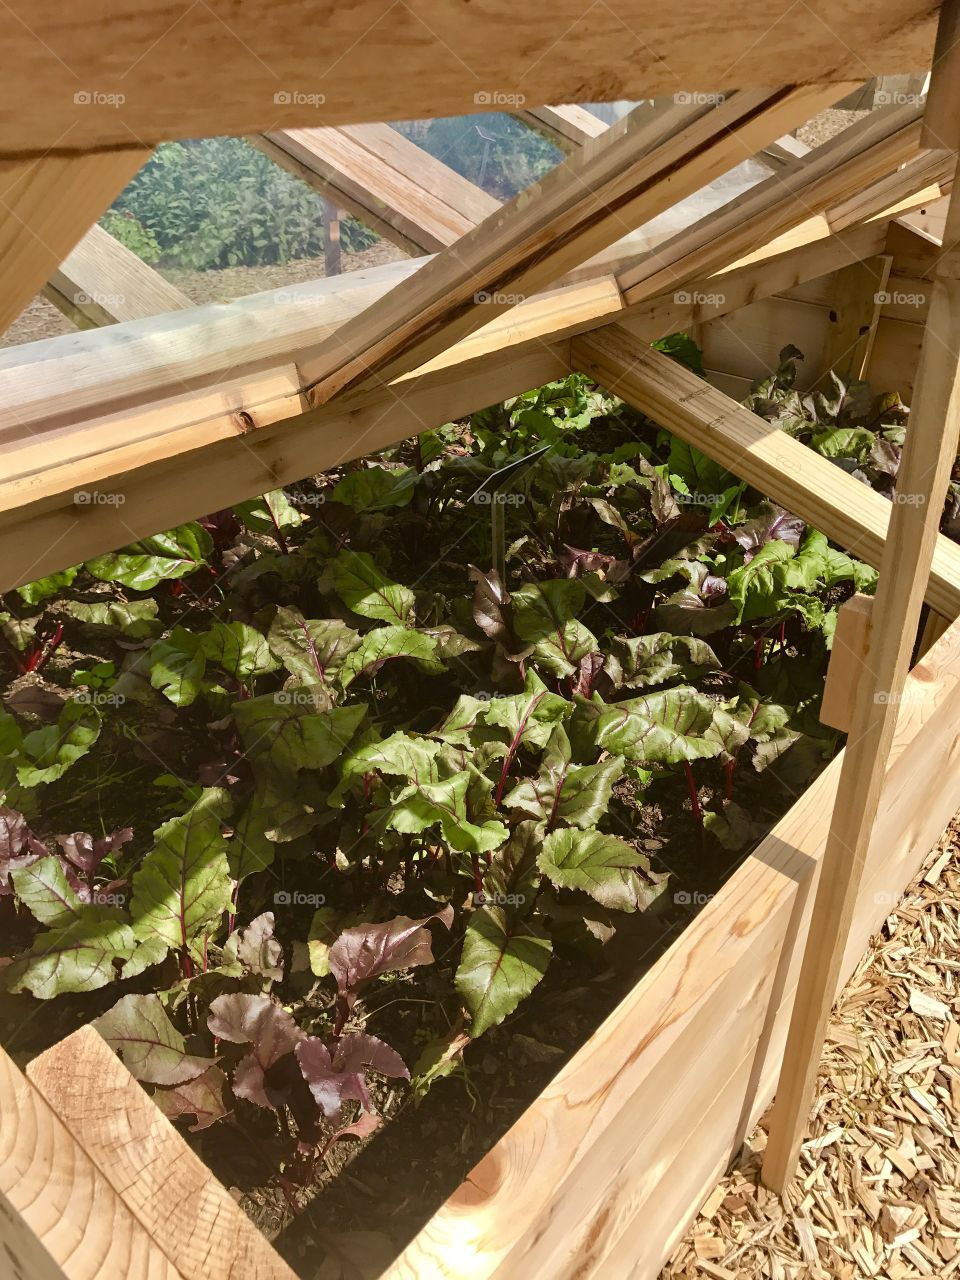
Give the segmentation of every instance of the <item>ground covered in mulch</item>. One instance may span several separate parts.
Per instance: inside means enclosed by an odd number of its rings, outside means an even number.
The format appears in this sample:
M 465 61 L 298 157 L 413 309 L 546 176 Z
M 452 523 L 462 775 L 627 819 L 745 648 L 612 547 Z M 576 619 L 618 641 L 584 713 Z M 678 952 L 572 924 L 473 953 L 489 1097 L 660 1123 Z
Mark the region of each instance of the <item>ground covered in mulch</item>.
M 815 1115 L 801 1153 L 799 1176 L 782 1201 L 758 1183 L 766 1140 L 765 1119 L 748 1140 L 733 1167 L 711 1195 L 660 1280 L 767 1278 L 774 1280 L 859 1280 L 864 1276 L 893 1280 L 960 1275 L 960 820 L 955 820 L 865 955 L 836 1008 L 821 1064 Z

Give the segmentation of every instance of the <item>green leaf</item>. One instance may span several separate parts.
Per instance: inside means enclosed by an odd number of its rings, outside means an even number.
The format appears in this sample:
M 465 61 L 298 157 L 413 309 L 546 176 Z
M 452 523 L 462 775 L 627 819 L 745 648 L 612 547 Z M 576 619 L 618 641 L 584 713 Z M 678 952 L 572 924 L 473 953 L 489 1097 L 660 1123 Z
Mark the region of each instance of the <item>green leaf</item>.
M 732 571 L 727 577 L 728 597 L 737 609 L 736 622 L 747 622 L 756 618 L 770 616 L 779 612 L 786 602 L 783 566 L 795 556 L 795 549 L 784 541 L 777 539 L 764 544 L 748 563 Z
M 578 579 L 559 579 L 524 585 L 511 594 L 515 631 L 522 639 L 534 642 L 553 635 L 578 614 L 586 599 L 586 590 Z
M 107 554 L 86 562 L 85 568 L 95 577 L 105 581 L 118 582 L 127 587 L 142 591 L 153 590 L 162 580 L 183 578 L 202 568 L 213 547 L 211 536 L 198 524 L 189 523 L 164 533 L 143 539 L 117 552 Z
M 87 626 L 107 629 L 133 639 L 152 638 L 162 632 L 162 625 L 158 618 L 158 602 L 151 598 L 133 601 L 113 601 L 89 603 L 65 599 L 59 606 L 61 611 Z
M 188 811 L 167 821 L 155 832 L 156 844 L 132 878 L 131 916 L 137 938 L 149 947 L 149 963 L 153 963 L 170 948 L 185 948 L 204 931 L 215 929 L 231 904 L 233 888 L 227 856 L 227 843 L 221 832 L 221 824 L 231 802 L 224 790 L 208 788 Z M 135 960 L 133 969 L 125 970 L 125 977 L 139 970 Z
M 73 699 L 65 704 L 55 725 L 44 726 L 25 735 L 22 742 L 22 753 L 30 763 L 22 762 L 17 768 L 17 780 L 22 787 L 32 787 L 57 780 L 79 759 L 87 753 L 99 737 L 101 724 L 100 715 L 93 705 Z
M 160 690 L 176 706 L 187 706 L 195 702 L 203 688 L 203 678 L 206 667 L 206 659 L 200 637 L 178 625 L 166 638 L 156 642 L 149 651 L 148 658 L 150 665 L 150 682 L 153 688 Z
M 322 686 L 316 686 L 321 696 L 314 700 L 309 685 L 237 702 L 233 706 L 233 712 L 245 749 L 253 761 L 268 760 L 277 772 L 323 768 L 337 758 L 346 747 L 366 712 L 363 704 L 330 708 L 325 706 Z
M 511 740 L 518 736 L 521 745 L 541 748 L 545 746 L 557 724 L 573 711 L 573 704 L 557 695 L 550 693 L 534 671 L 527 671 L 523 693 L 506 697 L 498 697 L 483 705 L 486 724 L 503 728 Z
M 413 659 L 434 664 L 437 642 L 435 637 L 425 632 L 399 625 L 376 628 L 363 636 L 360 644 L 344 661 L 340 674 L 341 684 L 345 690 L 357 677 L 374 675 L 387 661 L 403 658 Z
M 593 737 L 597 746 L 643 764 L 676 764 L 682 761 L 713 757 L 721 751 L 720 743 L 710 733 L 716 710 L 715 704 L 690 686 L 679 686 L 613 704 L 605 704 L 597 698 L 583 705 L 582 713 L 591 724 Z
M 625 762 L 622 756 L 615 756 L 601 763 L 592 765 L 576 765 L 571 763 L 570 743 L 562 726 L 558 726 L 550 740 L 538 778 L 521 782 L 503 800 L 505 806 L 522 810 L 537 821 L 553 826 L 561 822 L 584 828 L 593 827 L 606 812 L 613 786 L 620 776 Z
M 473 775 L 465 771 L 439 783 L 415 783 L 402 790 L 394 801 L 387 826 L 401 833 L 418 833 L 439 822 L 445 842 L 456 851 L 472 854 L 489 852 L 505 842 L 509 834 L 507 828 L 498 820 L 488 820 L 476 825 L 468 816 L 467 795 Z M 489 781 L 483 779 L 489 789 Z
M 877 440 L 873 432 L 861 427 L 841 427 L 815 433 L 810 442 L 812 447 L 823 456 L 831 458 L 851 458 L 861 462 Z
M 635 911 L 643 886 L 636 869 L 649 865 L 643 855 L 621 839 L 601 833 L 595 829 L 583 831 L 568 828 L 555 831 L 546 837 L 538 862 L 540 869 L 552 882 L 560 887 L 584 891 L 603 906 L 629 912 Z
M 117 979 L 114 961 L 127 959 L 135 950 L 136 939 L 131 926 L 117 919 L 114 910 L 88 907 L 69 924 L 37 934 L 30 951 L 20 955 L 2 971 L 4 986 L 12 992 L 28 990 L 38 999 L 47 999 L 68 992 L 88 992 L 102 987 Z
M 414 606 L 415 600 L 414 594 L 409 588 L 392 582 L 383 575 L 369 554 L 343 550 L 331 566 L 336 593 L 348 608 L 362 617 L 381 620 L 395 624 L 405 624 Z
M 347 656 L 361 644 L 361 636 L 341 620 L 308 620 L 295 608 L 279 607 L 267 636 L 269 647 L 289 673 L 305 684 L 319 683 L 330 684 L 332 676 L 338 672 Z
M 283 488 L 266 493 L 258 498 L 235 505 L 233 509 L 246 527 L 254 532 L 267 533 L 283 532 L 297 527 L 304 523 L 307 517 L 291 504 Z
M 66 925 L 77 918 L 83 905 L 68 881 L 62 864 L 56 856 L 42 858 L 28 866 L 11 872 L 11 877 L 17 897 L 41 924 L 57 927 Z
M 542 928 L 535 923 L 513 917 L 503 907 L 485 906 L 473 914 L 465 934 L 462 958 L 455 977 L 456 989 L 472 1018 L 469 1034 L 475 1039 L 505 1019 L 529 995 L 544 976 L 552 954 L 552 943 Z
M 126 994 L 106 1013 L 95 1019 L 92 1024 L 115 1052 L 119 1052 L 125 1066 L 136 1079 L 157 1085 L 172 1086 L 195 1078 L 214 1064 L 215 1059 L 195 1056 L 187 1052 L 185 1039 L 169 1019 L 158 994 Z
M 703 641 L 693 637 L 672 635 L 666 631 L 635 637 L 616 637 L 613 650 L 607 657 L 604 668 L 616 687 L 644 688 L 662 684 L 681 676 L 688 678 L 702 668 L 719 669 L 721 665 L 712 648 Z
M 81 566 L 74 566 L 58 572 L 17 588 L 17 592 L 24 601 L 29 604 L 35 604 L 55 595 L 64 588 L 70 586 L 80 570 Z
M 414 469 L 389 470 L 379 466 L 349 472 L 339 480 L 332 493 L 332 500 L 351 507 L 361 513 L 382 511 L 392 508 L 405 506 L 411 501 L 419 476 Z
M 250 677 L 268 673 L 277 669 L 278 665 L 272 656 L 266 638 L 253 627 L 238 621 L 226 623 L 217 621 L 209 632 L 200 637 L 197 653 L 204 656 L 206 660 L 242 682 Z

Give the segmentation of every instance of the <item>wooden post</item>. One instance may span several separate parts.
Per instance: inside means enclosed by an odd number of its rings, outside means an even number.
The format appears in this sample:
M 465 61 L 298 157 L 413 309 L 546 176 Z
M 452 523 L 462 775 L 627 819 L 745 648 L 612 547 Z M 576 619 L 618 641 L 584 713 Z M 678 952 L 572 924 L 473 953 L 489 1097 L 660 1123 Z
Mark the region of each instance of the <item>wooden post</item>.
M 848 266 L 837 273 L 832 289 L 830 322 L 823 358 L 824 377 L 831 369 L 844 381 L 862 378 L 871 353 L 893 260 L 890 255 L 879 255 L 873 258 Z
M 323 199 L 323 221 L 325 277 L 339 275 L 341 271 L 341 242 L 340 238 L 341 212 L 329 200 Z
M 794 1173 L 814 1091 L 826 1026 L 837 989 L 843 953 L 856 903 L 920 616 L 960 427 L 960 250 L 960 200 L 949 211 L 943 253 L 936 270 L 917 380 L 915 401 L 904 448 L 869 632 L 869 662 L 861 678 L 797 990 L 762 1172 L 764 1184 L 781 1193 Z
M 854 719 L 857 694 L 867 664 L 873 601 L 868 595 L 856 594 L 840 607 L 826 677 L 819 719 L 824 724 L 848 734 Z

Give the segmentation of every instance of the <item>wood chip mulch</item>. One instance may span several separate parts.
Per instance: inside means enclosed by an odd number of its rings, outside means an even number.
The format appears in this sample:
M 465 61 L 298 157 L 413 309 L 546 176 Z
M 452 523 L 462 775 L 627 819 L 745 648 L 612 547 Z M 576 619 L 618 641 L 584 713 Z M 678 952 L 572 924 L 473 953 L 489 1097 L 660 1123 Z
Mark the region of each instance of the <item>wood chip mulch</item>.
M 660 1280 L 769 1278 L 773 1280 L 860 1280 L 864 1277 L 905 1280 L 915 1277 L 960 1278 L 960 820 L 955 820 L 868 950 L 835 1009 L 821 1065 L 815 1114 L 802 1150 L 798 1176 L 783 1200 L 758 1183 L 766 1137 L 763 1124 L 753 1133 L 725 1178 L 710 1196 Z

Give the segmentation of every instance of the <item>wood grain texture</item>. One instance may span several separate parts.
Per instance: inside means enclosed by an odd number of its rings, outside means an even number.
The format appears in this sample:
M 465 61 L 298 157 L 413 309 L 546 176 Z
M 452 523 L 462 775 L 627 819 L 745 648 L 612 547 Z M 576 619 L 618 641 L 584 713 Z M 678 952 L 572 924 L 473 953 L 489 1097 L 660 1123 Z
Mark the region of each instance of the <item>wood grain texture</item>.
M 472 1280 L 621 1280 L 652 1280 L 772 1096 L 841 763 L 837 758 L 818 778 L 678 939 L 384 1274 L 383 1280 L 470 1276 Z M 960 803 L 960 626 L 954 626 L 913 674 L 896 735 L 887 783 L 840 977 L 850 974 L 869 936 L 880 924 Z
M 161 1243 L 185 1280 L 295 1280 L 294 1274 L 145 1092 L 94 1028 L 86 1025 L 33 1060 L 27 1067 L 27 1077 L 49 1104 L 150 1237 Z
M 151 1238 L 53 1109 L 0 1049 L 0 1272 L 11 1280 L 147 1280 L 186 1280 L 165 1251 Z
M 189 309 L 193 305 L 189 298 L 96 223 L 48 279 L 43 289 L 44 296 L 81 328 L 95 327 L 154 316 L 177 310 Z
M 327 195 L 373 229 L 410 253 L 435 252 L 453 243 L 499 207 L 499 203 L 394 130 L 384 125 L 366 125 L 343 129 L 308 129 L 276 131 L 249 139 L 280 165 Z
M 845 382 L 863 377 L 874 343 L 892 266 L 892 255 L 879 255 L 849 266 L 838 273 L 830 297 L 829 320 L 823 357 L 823 372 L 833 371 Z
M 822 1045 L 847 938 L 852 923 L 916 637 L 926 587 L 940 535 L 938 529 L 960 437 L 960 215 L 959 206 L 948 214 L 944 253 L 937 265 L 910 419 L 897 478 L 898 501 L 893 504 L 879 575 L 868 642 L 868 659 L 859 687 L 815 905 L 763 1165 L 763 1181 L 780 1192 L 793 1175 L 813 1096 Z
M 676 106 L 651 118 L 627 116 L 623 133 L 592 156 L 574 156 L 514 199 L 386 297 L 375 313 L 357 318 L 320 349 L 304 367 L 314 403 L 322 403 L 344 389 L 372 378 L 386 382 L 418 366 L 500 313 L 553 282 L 622 235 L 730 169 L 737 162 L 830 100 L 831 93 L 820 88 L 737 93 L 717 105 Z
M 955 0 L 942 0 L 931 69 L 931 76 L 924 122 L 923 143 L 926 147 L 943 149 L 955 154 L 960 150 L 960 4 Z
M 529 110 L 520 110 L 513 113 L 519 120 L 535 129 L 564 150 L 572 150 L 602 136 L 607 130 L 608 126 L 590 111 L 576 104 L 534 107 Z
M 93 152 L 80 157 L 49 154 L 36 159 L 0 160 L 0 279 L 4 280 L 0 308 L 0 333 L 5 330 L 149 157 L 149 149 L 130 145 L 129 136 L 121 150 Z
M 930 64 L 936 14 L 928 0 L 834 0 L 818 19 L 783 0 L 757 0 L 748 6 L 728 0 L 691 0 L 683 6 L 653 6 L 640 0 L 585 11 L 582 0 L 542 0 L 519 8 L 512 0 L 489 0 L 482 7 L 429 0 L 359 0 L 346 6 L 321 0 L 214 0 L 188 7 L 142 0 L 118 0 L 109 6 L 71 8 L 58 0 L 33 0 L 24 22 L 10 8 L 0 11 L 0 36 L 9 70 L 0 93 L 0 154 L 37 153 L 54 146 L 75 151 L 97 145 L 128 145 L 132 136 L 152 144 L 162 139 L 253 133 L 272 129 L 444 116 L 504 108 L 502 95 L 516 95 L 516 106 L 642 99 L 691 89 L 707 93 L 780 84 L 787 72 L 825 81 L 851 81 L 870 73 L 912 71 Z
M 843 603 L 839 609 L 825 681 L 819 718 L 822 723 L 847 734 L 850 730 L 858 688 L 863 677 L 865 665 L 869 662 L 869 643 L 873 601 L 871 597 L 858 593 Z
M 535 337 L 527 343 L 439 367 L 405 385 L 348 396 L 320 409 L 299 414 L 300 394 L 296 390 L 281 421 L 270 421 L 276 402 L 250 408 L 262 424 L 249 431 L 233 411 L 194 422 L 195 396 L 176 397 L 169 405 L 152 404 L 146 425 L 161 428 L 135 443 L 106 448 L 79 463 L 66 462 L 0 487 L 0 500 L 10 508 L 0 515 L 0 582 L 5 589 L 174 525 L 370 453 L 564 375 L 570 369 L 566 344 L 554 347 Z M 75 503 L 74 495 L 80 488 L 114 495 L 110 502 Z M 129 424 L 129 415 L 120 414 L 111 422 L 94 423 L 96 430 L 115 435 Z
M 612 325 L 572 340 L 573 366 L 595 377 L 600 384 L 698 448 L 789 510 L 798 513 L 857 557 L 876 567 L 880 566 L 891 517 L 891 503 L 791 437 L 765 421 L 662 354 L 646 347 L 619 325 Z M 926 597 L 944 616 L 960 617 L 960 546 L 938 535 Z
M 920 145 L 920 108 L 907 107 L 866 117 L 810 153 L 783 167 L 781 171 L 662 243 L 632 268 L 617 277 L 629 304 L 663 292 L 695 276 L 709 273 L 758 245 L 762 245 L 862 190 L 863 186 L 884 177 L 915 155 Z M 880 196 L 870 210 L 878 213 L 893 201 Z

